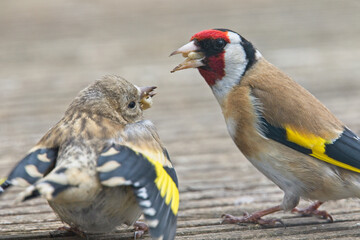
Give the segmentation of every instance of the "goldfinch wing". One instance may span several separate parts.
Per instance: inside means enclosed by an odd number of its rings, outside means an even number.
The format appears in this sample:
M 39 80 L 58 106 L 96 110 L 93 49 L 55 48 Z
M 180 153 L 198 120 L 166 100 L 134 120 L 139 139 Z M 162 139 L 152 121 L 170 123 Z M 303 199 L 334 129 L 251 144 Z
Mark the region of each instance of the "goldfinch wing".
M 56 161 L 58 152 L 58 148 L 35 148 L 31 152 L 22 159 L 14 168 L 6 179 L 0 180 L 1 184 L 0 189 L 0 195 L 7 188 L 13 185 L 26 186 L 34 184 L 36 182 L 52 169 L 54 168 Z
M 129 147 L 117 144 L 113 144 L 104 149 L 98 160 L 97 170 L 99 174 L 99 178 L 102 185 L 109 187 L 115 187 L 127 185 L 132 187 L 139 205 L 142 209 L 146 220 L 150 229 L 150 233 L 153 238 L 166 239 L 174 239 L 176 231 L 177 216 L 179 204 L 179 198 L 178 183 L 176 173 L 174 169 L 163 165 L 155 159 L 151 159 L 142 154 L 135 151 Z
M 360 144 L 359 137 L 349 129 L 342 124 L 330 111 L 311 94 L 295 82 L 286 79 L 281 81 L 276 81 L 275 86 L 268 86 L 260 88 L 253 88 L 251 93 L 259 107 L 256 110 L 260 128 L 262 128 L 265 136 L 298 151 L 339 167 L 360 173 Z
M 301 133 L 290 127 L 274 127 L 262 117 L 261 121 L 264 128 L 264 133 L 266 137 L 281 143 L 293 149 L 339 167 L 347 169 L 356 172 L 360 172 L 360 142 L 359 137 L 346 127 L 338 138 L 334 140 L 327 140 L 315 135 Z

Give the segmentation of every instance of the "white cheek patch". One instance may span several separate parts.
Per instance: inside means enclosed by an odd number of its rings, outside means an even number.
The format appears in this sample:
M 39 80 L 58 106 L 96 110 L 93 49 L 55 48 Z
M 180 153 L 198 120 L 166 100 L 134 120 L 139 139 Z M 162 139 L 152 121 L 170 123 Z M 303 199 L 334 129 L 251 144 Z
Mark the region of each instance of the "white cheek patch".
M 225 75 L 222 79 L 217 81 L 212 87 L 213 92 L 219 103 L 222 104 L 223 100 L 226 96 L 232 89 L 236 85 L 238 85 L 243 74 L 246 68 L 248 62 L 245 52 L 243 48 L 240 44 L 238 39 L 237 43 L 232 43 L 227 45 L 224 50 L 225 50 Z
M 246 54 L 242 45 L 241 44 L 241 39 L 239 35 L 232 32 L 228 32 L 228 36 L 229 38 L 231 43 L 226 46 L 225 49 L 226 52 L 225 57 L 225 75 L 231 77 L 233 81 L 238 83 L 239 82 L 241 77 L 245 70 L 248 61 L 246 57 Z
M 241 77 L 244 72 L 247 65 L 248 61 L 246 57 L 246 54 L 243 48 L 240 44 L 229 44 L 225 49 L 226 52 L 225 57 L 225 74 L 233 79 L 233 81 L 239 82 Z

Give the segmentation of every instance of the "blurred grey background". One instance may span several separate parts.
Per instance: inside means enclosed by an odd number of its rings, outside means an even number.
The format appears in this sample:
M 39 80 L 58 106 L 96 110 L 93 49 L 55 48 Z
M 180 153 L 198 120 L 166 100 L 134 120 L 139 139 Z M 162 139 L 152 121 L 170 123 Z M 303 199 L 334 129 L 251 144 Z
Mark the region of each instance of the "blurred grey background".
M 308 0 L 294 1 L 284 0 L 160 1 L 139 0 L 135 1 L 104 1 L 44 0 L 20 1 L 3 0 L 0 4 L 0 176 L 5 176 L 19 159 L 34 145 L 47 130 L 61 118 L 67 106 L 78 92 L 90 83 L 106 74 L 117 74 L 138 85 L 154 85 L 158 86 L 153 108 L 147 111 L 146 116 L 153 120 L 174 161 L 181 184 L 181 207 L 179 225 L 180 238 L 200 238 L 216 225 L 218 231 L 243 231 L 237 226 L 217 226 L 222 212 L 240 214 L 240 210 L 250 211 L 281 202 L 282 192 L 252 167 L 237 149 L 228 136 L 220 109 L 210 90 L 196 70 L 189 70 L 171 74 L 170 70 L 183 60 L 180 56 L 168 57 L 171 52 L 186 43 L 194 33 L 211 28 L 229 28 L 239 33 L 254 44 L 266 58 L 314 94 L 356 133 L 360 134 L 360 1 Z M 43 200 L 36 200 L 33 204 L 18 206 L 18 210 L 0 209 L 0 235 L 22 234 L 17 225 L 28 226 L 28 234 L 35 232 L 45 233 L 61 225 Z M 359 201 L 346 200 L 327 205 L 335 214 L 335 219 L 342 216 L 339 208 L 360 211 Z M 40 225 L 31 220 L 35 210 Z M 255 237 L 250 231 L 247 236 Z M 280 228 L 272 231 L 284 231 Z

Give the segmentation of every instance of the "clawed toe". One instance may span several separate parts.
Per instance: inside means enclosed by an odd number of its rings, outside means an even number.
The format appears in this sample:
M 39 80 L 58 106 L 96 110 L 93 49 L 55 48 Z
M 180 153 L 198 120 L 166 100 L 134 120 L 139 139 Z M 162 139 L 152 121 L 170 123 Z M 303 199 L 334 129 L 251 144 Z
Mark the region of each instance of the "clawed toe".
M 224 214 L 220 217 L 222 218 L 221 224 L 232 224 L 237 223 L 242 219 L 237 217 L 236 217 L 229 214 Z
M 254 212 L 253 214 L 249 214 L 246 212 L 244 212 L 243 217 L 235 217 L 229 214 L 225 214 L 221 216 L 223 219 L 221 223 L 231 224 L 250 223 L 258 224 L 264 226 L 274 226 L 277 222 L 284 226 L 286 225 L 279 219 L 262 219 L 263 216 L 282 210 L 281 206 L 279 205 L 274 207 L 273 207 L 260 211 Z
M 316 210 L 315 212 L 314 210 L 314 215 L 321 217 L 322 219 L 326 219 L 330 222 L 333 222 L 333 220 L 332 216 L 328 213 L 326 212 L 328 211 L 322 211 Z
M 220 222 L 223 224 L 234 224 L 249 223 L 258 224 L 264 226 L 274 226 L 277 222 L 284 226 L 286 226 L 285 225 L 282 220 L 278 219 L 263 219 L 260 217 L 253 214 L 254 215 L 249 215 L 248 213 L 244 213 L 243 217 L 236 217 L 229 214 L 223 214 L 222 216 L 223 220 Z
M 318 206 L 319 208 L 322 203 L 323 202 L 317 201 L 308 207 L 303 209 L 294 208 L 291 212 L 300 214 L 303 216 L 316 216 L 323 219 L 327 219 L 329 222 L 333 222 L 333 219 L 331 215 L 326 211 L 318 210 Z
M 79 229 L 75 227 L 61 226 L 63 227 L 60 227 L 56 230 L 60 231 L 64 231 L 68 232 L 73 233 L 81 237 L 82 238 L 87 238 L 87 235 L 84 233 L 86 232 L 84 232 Z
M 136 221 L 133 226 L 134 226 L 134 231 L 135 229 L 134 235 L 134 239 L 138 239 L 142 237 L 149 229 L 148 225 L 142 222 L 138 221 Z
M 302 216 L 306 217 L 311 216 L 316 216 L 323 219 L 327 219 L 329 222 L 333 222 L 333 218 L 327 211 L 323 211 L 311 209 L 310 210 L 306 208 L 307 209 L 299 209 L 295 208 L 290 212 L 295 213 L 297 213 L 301 215 Z

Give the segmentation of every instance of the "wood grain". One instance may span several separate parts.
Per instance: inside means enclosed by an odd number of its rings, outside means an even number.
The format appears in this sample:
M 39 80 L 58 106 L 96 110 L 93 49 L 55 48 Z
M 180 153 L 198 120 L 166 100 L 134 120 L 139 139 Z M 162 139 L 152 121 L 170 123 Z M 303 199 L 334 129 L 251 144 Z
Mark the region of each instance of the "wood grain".
M 208 1 L 120 1 L 52 1 L 36 0 L 32 1 L 2 1 L 0 12 L 0 176 L 5 176 L 47 130 L 60 119 L 66 107 L 77 93 L 91 82 L 106 74 L 117 74 L 140 86 L 158 86 L 153 108 L 147 111 L 146 116 L 156 124 L 160 135 L 172 158 L 179 177 L 181 199 L 176 239 L 355 239 L 360 237 L 360 203 L 358 198 L 325 203 L 321 209 L 325 209 L 333 215 L 335 222 L 331 223 L 312 217 L 302 217 L 289 213 L 277 213 L 270 217 L 282 218 L 287 228 L 280 225 L 268 228 L 252 225 L 222 225 L 220 216 L 224 213 L 240 215 L 245 211 L 250 212 L 279 204 L 282 198 L 283 192 L 251 166 L 235 146 L 228 135 L 220 109 L 210 90 L 196 70 L 188 70 L 170 75 L 170 70 L 184 59 L 180 57 L 167 58 L 170 53 L 188 41 L 192 34 L 208 28 L 225 27 L 237 31 L 254 44 L 270 62 L 277 66 L 314 94 L 336 115 L 356 133 L 360 134 L 360 60 L 360 4 L 354 1 L 318 0 L 289 1 L 285 0 L 257 1 L 236 0 Z M 13 206 L 12 201 L 20 190 L 12 189 L 0 200 L 0 239 L 79 239 L 72 234 L 56 230 L 63 225 L 42 198 Z M 88 239 L 133 239 L 132 228 L 120 227 L 116 232 L 102 235 L 91 235 Z M 300 206 L 306 206 L 309 202 L 301 201 Z M 147 234 L 144 239 L 151 239 Z

